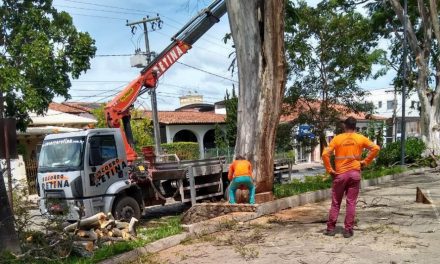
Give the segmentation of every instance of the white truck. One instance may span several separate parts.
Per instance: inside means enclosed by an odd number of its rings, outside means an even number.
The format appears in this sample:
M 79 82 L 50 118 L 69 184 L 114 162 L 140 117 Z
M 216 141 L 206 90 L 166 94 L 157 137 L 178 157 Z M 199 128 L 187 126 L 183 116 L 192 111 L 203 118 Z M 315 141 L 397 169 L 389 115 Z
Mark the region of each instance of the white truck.
M 224 0 L 217 0 L 193 18 L 172 38 L 172 43 L 141 71 L 140 75 L 135 79 L 110 102 L 104 107 L 108 128 L 86 130 L 79 132 L 47 135 L 44 139 L 39 157 L 37 188 L 40 198 L 40 211 L 45 215 L 65 214 L 68 220 L 76 220 L 80 217 L 87 217 L 99 212 L 112 212 L 117 219 L 139 217 L 145 206 L 165 203 L 166 199 L 173 198 L 177 201 L 194 203 L 199 200 L 223 195 L 225 178 L 224 160 L 220 158 L 183 162 L 157 163 L 152 148 L 143 148 L 143 158 L 139 158 L 135 150 L 130 124 L 130 110 L 137 97 L 151 89 L 156 88 L 159 77 L 190 49 L 193 44 L 226 13 L 226 5 Z M 83 208 L 78 210 L 73 208 Z
M 37 181 L 40 198 L 40 211 L 46 215 L 66 215 L 67 220 L 79 220 L 79 211 L 73 208 L 83 208 L 81 217 L 87 217 L 100 212 L 112 212 L 116 218 L 121 219 L 139 218 L 145 206 L 164 204 L 169 197 L 181 202 L 194 202 L 198 200 L 222 196 L 224 192 L 224 183 L 226 179 L 224 171 L 224 159 L 220 158 L 191 161 L 182 161 L 155 163 L 151 149 L 146 149 L 147 158 L 152 162 L 147 162 L 142 159 L 130 165 L 127 160 L 124 146 L 120 131 L 116 129 L 105 128 L 86 130 L 78 132 L 48 135 L 43 142 L 39 158 L 38 176 Z

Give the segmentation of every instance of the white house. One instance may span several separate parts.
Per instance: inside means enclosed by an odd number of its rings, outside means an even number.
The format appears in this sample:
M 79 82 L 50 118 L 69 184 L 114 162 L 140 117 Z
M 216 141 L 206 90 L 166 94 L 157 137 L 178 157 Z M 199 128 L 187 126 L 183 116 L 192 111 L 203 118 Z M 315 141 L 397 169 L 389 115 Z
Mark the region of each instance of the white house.
M 395 92 L 394 87 L 389 87 L 387 88 L 383 88 L 370 90 L 370 95 L 366 96 L 365 100 L 372 103 L 375 107 L 376 114 L 388 118 L 388 124 L 389 128 L 387 136 L 391 141 L 394 137 L 394 133 L 396 138 L 400 138 L 402 113 L 402 94 L 399 92 Z M 406 137 L 418 137 L 420 134 L 420 112 L 419 114 L 420 102 L 417 93 L 410 93 L 405 102 L 405 111 L 406 133 Z M 393 131 L 392 120 L 394 109 L 394 105 L 396 105 L 396 123 Z

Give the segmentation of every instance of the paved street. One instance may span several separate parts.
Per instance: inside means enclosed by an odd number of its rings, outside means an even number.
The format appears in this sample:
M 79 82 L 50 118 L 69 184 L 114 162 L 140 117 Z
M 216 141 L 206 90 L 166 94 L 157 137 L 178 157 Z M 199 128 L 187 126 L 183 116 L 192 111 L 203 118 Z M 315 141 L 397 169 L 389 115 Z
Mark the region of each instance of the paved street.
M 151 257 L 153 262 L 164 263 L 217 263 L 221 262 L 234 263 L 297 263 L 437 263 L 440 258 L 440 225 L 438 214 L 440 203 L 440 176 L 438 172 L 427 172 L 407 176 L 384 185 L 368 188 L 361 193 L 358 205 L 357 224 L 354 237 L 349 239 L 342 238 L 343 213 L 339 219 L 338 230 L 341 232 L 334 237 L 326 237 L 321 234 L 325 227 L 329 201 L 304 206 L 284 211 L 274 215 L 260 218 L 249 223 L 229 223 L 230 230 L 207 235 L 161 252 Z M 414 203 L 417 185 L 434 200 L 433 205 Z

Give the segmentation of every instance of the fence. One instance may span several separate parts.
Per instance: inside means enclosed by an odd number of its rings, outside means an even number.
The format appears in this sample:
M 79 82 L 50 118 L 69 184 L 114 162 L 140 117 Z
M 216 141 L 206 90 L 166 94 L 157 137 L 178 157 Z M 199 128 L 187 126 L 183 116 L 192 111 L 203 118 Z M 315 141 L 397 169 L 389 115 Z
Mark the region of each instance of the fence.
M 36 160 L 26 160 L 25 163 L 26 174 L 28 185 L 29 194 L 35 194 L 37 193 L 36 184 L 37 173 L 38 165 L 38 161 Z
M 219 157 L 224 156 L 226 159 L 226 163 L 231 163 L 233 159 L 234 153 L 234 149 L 233 147 L 229 147 L 227 148 L 217 148 L 205 149 L 204 153 L 204 157 L 207 158 Z

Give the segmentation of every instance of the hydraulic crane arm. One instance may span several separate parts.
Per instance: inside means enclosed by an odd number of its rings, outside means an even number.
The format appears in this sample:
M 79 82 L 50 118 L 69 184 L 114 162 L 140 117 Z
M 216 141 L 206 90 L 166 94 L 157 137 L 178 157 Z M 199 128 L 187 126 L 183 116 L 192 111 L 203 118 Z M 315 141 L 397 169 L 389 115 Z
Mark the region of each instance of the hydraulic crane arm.
M 105 106 L 105 113 L 108 126 L 114 128 L 120 128 L 124 142 L 128 161 L 133 161 L 138 157 L 133 147 L 134 143 L 130 123 L 130 109 L 138 97 L 149 90 L 156 87 L 158 79 L 185 53 L 190 49 L 192 45 L 212 27 L 226 12 L 226 5 L 225 0 L 216 0 L 209 6 L 201 11 L 186 24 L 171 39 L 172 43 L 166 48 L 150 63 L 142 70 L 139 76 L 130 83 L 110 102 Z M 120 125 L 122 120 L 123 126 Z

